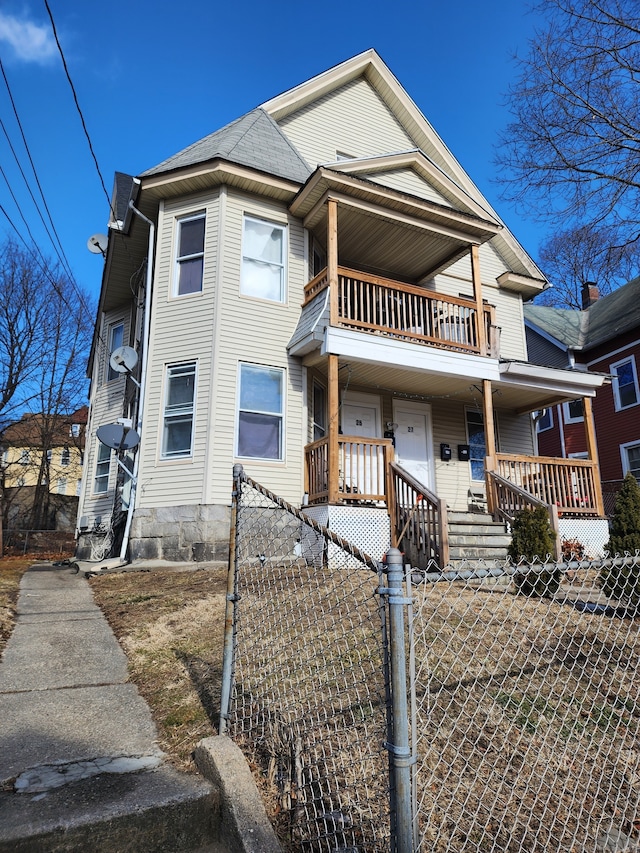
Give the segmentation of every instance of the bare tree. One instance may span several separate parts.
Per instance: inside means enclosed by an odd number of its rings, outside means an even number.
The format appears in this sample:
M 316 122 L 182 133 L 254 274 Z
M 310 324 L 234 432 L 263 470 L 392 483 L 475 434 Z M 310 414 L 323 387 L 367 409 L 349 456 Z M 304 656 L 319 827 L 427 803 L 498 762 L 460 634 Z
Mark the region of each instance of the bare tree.
M 85 368 L 91 337 L 92 313 L 85 295 L 53 266 L 45 263 L 10 240 L 0 247 L 0 441 L 5 435 L 15 447 L 20 447 L 21 430 L 24 434 L 23 479 L 35 488 L 30 518 L 23 521 L 31 527 L 40 527 L 47 515 L 51 481 L 50 460 L 52 448 L 58 447 L 69 430 L 68 417 L 84 403 L 87 393 Z M 77 444 L 77 436 L 69 435 L 69 445 Z
M 618 247 L 613 245 L 614 237 L 608 227 L 577 226 L 554 234 L 540 246 L 538 253 L 539 263 L 553 286 L 538 297 L 537 302 L 541 304 L 582 309 L 582 290 L 587 283 L 597 283 L 601 297 L 606 295 L 629 280 L 637 267 L 637 251 L 633 243 Z
M 569 230 L 587 223 L 592 231 L 604 228 L 612 246 L 634 245 L 637 253 L 640 246 L 640 6 L 637 0 L 542 0 L 535 8 L 543 15 L 544 25 L 534 34 L 527 57 L 519 60 L 520 76 L 509 92 L 508 101 L 513 119 L 502 135 L 497 157 L 504 198 L 516 202 L 537 220 Z

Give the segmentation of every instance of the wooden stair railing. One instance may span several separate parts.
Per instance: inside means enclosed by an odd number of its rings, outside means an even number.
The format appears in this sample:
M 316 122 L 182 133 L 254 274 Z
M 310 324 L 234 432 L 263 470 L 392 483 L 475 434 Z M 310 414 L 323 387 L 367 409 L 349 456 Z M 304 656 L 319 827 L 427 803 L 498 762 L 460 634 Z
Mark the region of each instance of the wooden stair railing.
M 425 569 L 434 561 L 441 569 L 448 565 L 449 558 L 447 511 L 445 501 L 439 498 L 393 461 L 390 466 L 388 506 L 391 523 L 391 544 L 403 552 L 406 560 L 414 567 Z
M 489 511 L 497 518 L 507 521 L 512 524 L 518 512 L 527 509 L 543 506 L 547 511 L 551 528 L 555 543 L 554 559 L 559 559 L 561 555 L 561 544 L 558 520 L 558 511 L 555 505 L 547 503 L 493 471 L 487 469 L 486 476 Z

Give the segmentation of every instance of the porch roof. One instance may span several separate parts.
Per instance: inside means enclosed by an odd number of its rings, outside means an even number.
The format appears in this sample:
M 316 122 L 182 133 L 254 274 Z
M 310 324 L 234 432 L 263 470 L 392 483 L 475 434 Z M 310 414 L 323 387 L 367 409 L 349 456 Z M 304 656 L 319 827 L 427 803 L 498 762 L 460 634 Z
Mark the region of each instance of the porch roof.
M 506 361 L 373 335 L 340 328 L 326 327 L 322 331 L 318 328 L 307 336 L 305 364 L 322 368 L 328 353 L 339 355 L 344 378 L 348 373 L 349 385 L 421 400 L 453 399 L 467 403 L 475 403 L 482 395 L 481 382 L 486 379 L 492 382 L 496 407 L 523 413 L 581 397 L 594 397 L 597 389 L 607 380 L 607 375 L 576 370 L 543 367 L 519 361 Z M 302 348 L 292 353 L 302 355 Z

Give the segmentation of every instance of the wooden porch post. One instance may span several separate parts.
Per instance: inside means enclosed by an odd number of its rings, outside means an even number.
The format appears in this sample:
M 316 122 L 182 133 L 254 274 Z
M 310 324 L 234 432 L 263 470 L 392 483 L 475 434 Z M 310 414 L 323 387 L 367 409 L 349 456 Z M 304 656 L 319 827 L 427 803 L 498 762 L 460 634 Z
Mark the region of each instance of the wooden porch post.
M 604 517 L 604 511 L 598 454 L 592 405 L 592 401 L 590 397 L 583 397 L 583 411 L 586 439 L 588 457 L 594 464 L 593 476 L 594 478 L 594 503 L 600 517 Z
M 339 413 L 338 356 L 329 354 L 328 359 L 328 467 L 327 475 L 328 493 L 328 504 L 337 504 L 339 488 L 339 455 L 338 451 L 339 421 Z
M 471 268 L 474 296 L 476 304 L 478 344 L 480 355 L 488 355 L 485 322 L 480 270 L 479 255 L 479 247 L 476 245 L 471 245 Z
M 338 319 L 338 234 L 337 230 L 338 208 L 338 204 L 336 200 L 329 198 L 327 201 L 327 272 L 330 296 L 330 325 L 337 325 Z
M 485 469 L 488 471 L 495 471 L 495 457 L 496 453 L 495 438 L 495 430 L 491 380 L 484 379 L 483 382 L 483 413 L 486 455 L 485 460 Z M 493 514 L 496 510 L 492 485 L 488 478 L 486 478 L 487 504 L 487 509 L 489 513 Z

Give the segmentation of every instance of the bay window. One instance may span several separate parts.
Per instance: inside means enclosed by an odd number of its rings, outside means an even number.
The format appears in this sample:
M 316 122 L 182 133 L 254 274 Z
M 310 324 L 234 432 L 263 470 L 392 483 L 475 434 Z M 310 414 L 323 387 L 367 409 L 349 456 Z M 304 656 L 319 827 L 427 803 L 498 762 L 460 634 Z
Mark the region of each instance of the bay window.
M 165 395 L 165 402 L 163 415 L 162 458 L 169 459 L 189 457 L 192 452 L 196 378 L 196 361 L 181 364 L 171 365 L 166 368 Z
M 274 223 L 245 215 L 243 222 L 242 251 L 242 263 L 240 289 L 240 294 L 277 302 L 285 302 L 285 227 Z
M 284 371 L 278 368 L 267 367 L 243 363 L 240 365 L 239 384 L 239 400 L 237 442 L 237 456 L 243 457 L 279 460 L 283 458 L 284 381 Z

